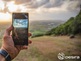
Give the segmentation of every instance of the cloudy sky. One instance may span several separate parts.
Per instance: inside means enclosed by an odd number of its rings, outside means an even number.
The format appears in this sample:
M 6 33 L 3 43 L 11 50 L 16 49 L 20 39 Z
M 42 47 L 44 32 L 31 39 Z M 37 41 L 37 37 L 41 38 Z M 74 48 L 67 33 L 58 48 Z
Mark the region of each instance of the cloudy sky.
M 79 12 L 80 8 L 81 0 L 0 0 L 0 19 L 2 20 L 4 17 L 4 20 L 12 18 L 11 17 L 11 13 L 14 12 L 28 12 L 30 17 L 30 20 L 66 20 L 70 18 L 71 17 L 72 17 L 76 16 Z

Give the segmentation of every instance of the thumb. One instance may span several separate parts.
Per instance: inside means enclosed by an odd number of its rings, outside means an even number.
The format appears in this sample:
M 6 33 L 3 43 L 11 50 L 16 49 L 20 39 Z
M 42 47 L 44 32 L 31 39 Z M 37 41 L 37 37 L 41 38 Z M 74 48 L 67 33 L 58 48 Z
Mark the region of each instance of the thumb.
M 9 36 L 11 31 L 12 31 L 13 28 L 12 25 L 8 28 L 7 28 L 4 35 Z

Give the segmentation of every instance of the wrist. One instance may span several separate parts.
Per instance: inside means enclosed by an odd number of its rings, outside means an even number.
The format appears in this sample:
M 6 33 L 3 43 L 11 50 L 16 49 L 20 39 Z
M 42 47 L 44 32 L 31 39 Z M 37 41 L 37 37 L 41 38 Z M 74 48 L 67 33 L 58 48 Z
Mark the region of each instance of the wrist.
M 4 55 L 3 57 L 0 53 L 0 61 L 6 61 Z
M 5 59 L 1 61 L 11 61 L 11 57 L 10 56 L 5 50 L 1 49 L 0 50 L 0 54 L 2 59 Z

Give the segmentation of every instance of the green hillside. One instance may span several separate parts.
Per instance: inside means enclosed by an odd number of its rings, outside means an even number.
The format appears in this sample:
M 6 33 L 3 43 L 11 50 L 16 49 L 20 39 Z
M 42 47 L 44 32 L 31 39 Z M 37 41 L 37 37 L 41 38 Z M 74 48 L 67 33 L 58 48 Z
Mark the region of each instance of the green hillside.
M 79 13 L 76 17 L 71 17 L 68 21 L 63 24 L 60 25 L 55 28 L 51 29 L 50 31 L 46 32 L 46 35 L 70 35 L 74 34 L 72 35 L 81 34 L 81 9 Z

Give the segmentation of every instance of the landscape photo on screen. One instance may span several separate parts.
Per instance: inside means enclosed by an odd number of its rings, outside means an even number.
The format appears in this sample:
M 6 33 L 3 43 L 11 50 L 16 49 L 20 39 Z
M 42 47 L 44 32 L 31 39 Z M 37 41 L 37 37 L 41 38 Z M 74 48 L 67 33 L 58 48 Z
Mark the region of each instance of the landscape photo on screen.
M 27 28 L 28 26 L 27 27 L 28 21 L 27 19 L 14 19 L 13 26 L 16 28 Z

